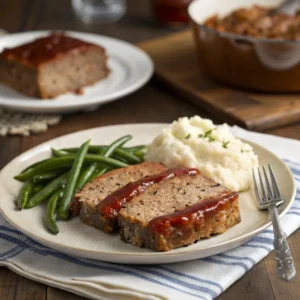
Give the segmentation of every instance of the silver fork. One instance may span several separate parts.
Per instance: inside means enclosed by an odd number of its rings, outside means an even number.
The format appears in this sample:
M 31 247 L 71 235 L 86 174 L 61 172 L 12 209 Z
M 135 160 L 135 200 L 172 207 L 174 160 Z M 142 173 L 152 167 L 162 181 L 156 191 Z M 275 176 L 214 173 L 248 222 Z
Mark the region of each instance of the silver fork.
M 277 263 L 277 269 L 280 277 L 285 280 L 290 280 L 296 275 L 296 271 L 290 249 L 287 241 L 282 230 L 280 222 L 278 213 L 277 206 L 283 203 L 284 201 L 279 190 L 274 173 L 270 164 L 268 164 L 269 174 L 272 184 L 272 189 L 265 167 L 263 167 L 263 171 L 265 180 L 265 185 L 259 168 L 257 168 L 259 180 L 259 182 L 256 180 L 255 171 L 253 168 L 253 175 L 254 187 L 259 209 L 268 209 L 270 213 L 273 225 L 274 237 L 274 245 Z

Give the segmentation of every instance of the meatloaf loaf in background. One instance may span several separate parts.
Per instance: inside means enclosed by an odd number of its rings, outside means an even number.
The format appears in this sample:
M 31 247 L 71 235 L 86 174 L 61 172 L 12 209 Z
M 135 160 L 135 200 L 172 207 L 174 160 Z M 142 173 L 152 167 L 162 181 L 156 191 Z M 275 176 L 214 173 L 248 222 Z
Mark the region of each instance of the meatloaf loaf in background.
M 107 217 L 100 214 L 97 209 L 97 205 L 111 193 L 130 182 L 136 181 L 143 177 L 163 172 L 166 168 L 161 164 L 153 162 L 144 162 L 142 163 L 114 170 L 104 174 L 95 179 L 86 185 L 80 192 L 75 195 L 71 205 L 71 209 L 74 215 L 80 214 L 81 221 L 89 225 L 107 232 L 113 232 L 118 228 L 117 223 L 117 216 L 111 217 Z
M 223 233 L 229 228 L 240 222 L 240 217 L 238 201 L 238 193 L 230 191 L 212 180 L 200 175 L 190 174 L 192 175 L 183 175 L 169 179 L 153 185 L 138 196 L 134 197 L 126 206 L 119 211 L 118 217 L 119 225 L 121 228 L 121 237 L 124 241 L 140 247 L 146 247 L 156 251 L 166 251 L 186 245 L 189 245 L 202 238 L 207 238 L 215 234 Z
M 45 99 L 54 98 L 61 94 L 69 92 L 75 92 L 80 93 L 82 88 L 92 84 L 108 76 L 109 70 L 107 63 L 107 56 L 104 48 L 60 33 L 54 33 L 48 36 L 40 38 L 32 42 L 10 49 L 5 49 L 0 55 L 0 82 L 24 94 L 32 97 Z

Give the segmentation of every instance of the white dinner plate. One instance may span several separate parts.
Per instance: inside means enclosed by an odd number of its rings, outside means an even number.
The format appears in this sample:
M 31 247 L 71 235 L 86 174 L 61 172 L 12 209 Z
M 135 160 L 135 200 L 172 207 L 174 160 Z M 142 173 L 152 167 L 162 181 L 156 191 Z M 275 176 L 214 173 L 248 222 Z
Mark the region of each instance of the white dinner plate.
M 0 83 L 0 106 L 20 111 L 38 113 L 59 113 L 94 108 L 103 104 L 120 98 L 135 91 L 142 86 L 149 80 L 153 73 L 153 64 L 150 58 L 145 52 L 133 45 L 123 41 L 112 38 L 94 34 L 64 31 L 66 34 L 79 39 L 103 46 L 106 50 L 109 57 L 108 64 L 111 71 L 110 75 L 105 79 L 91 86 L 85 87 L 83 95 L 78 95 L 71 93 L 62 95 L 54 99 L 44 100 L 33 98 L 24 95 Z M 37 31 L 6 35 L 0 38 L 0 53 L 3 49 L 20 45 L 36 39 L 42 36 L 47 36 L 50 31 Z
M 5 218 L 15 227 L 33 239 L 45 245 L 67 254 L 100 260 L 119 263 L 146 264 L 180 262 L 210 256 L 234 248 L 245 242 L 260 232 L 271 224 L 268 212 L 257 210 L 256 201 L 252 190 L 241 193 L 239 199 L 242 221 L 224 233 L 211 238 L 202 240 L 189 246 L 165 252 L 156 252 L 146 249 L 141 249 L 130 244 L 123 243 L 117 234 L 107 234 L 80 222 L 78 216 L 67 222 L 57 222 L 60 229 L 59 235 L 52 235 L 45 228 L 43 220 L 45 212 L 45 206 L 39 206 L 26 210 L 18 211 L 15 203 L 21 184 L 12 178 L 27 166 L 42 159 L 49 157 L 51 147 L 59 148 L 77 146 L 91 137 L 93 144 L 107 144 L 123 135 L 132 134 L 133 138 L 131 145 L 150 143 L 166 124 L 135 124 L 133 125 L 120 125 L 96 128 L 74 133 L 57 138 L 42 144 L 22 154 L 9 163 L 0 173 L 0 192 L 1 198 L 0 209 Z M 293 176 L 287 166 L 275 155 L 260 146 L 252 144 L 261 164 L 271 163 L 275 172 L 285 203 L 279 207 L 281 217 L 289 209 L 294 199 L 296 190 Z

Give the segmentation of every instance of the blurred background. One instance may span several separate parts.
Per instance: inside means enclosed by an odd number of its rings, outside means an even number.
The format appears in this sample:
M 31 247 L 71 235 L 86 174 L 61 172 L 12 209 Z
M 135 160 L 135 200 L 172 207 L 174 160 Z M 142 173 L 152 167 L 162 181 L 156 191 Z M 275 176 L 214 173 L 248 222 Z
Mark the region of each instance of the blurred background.
M 86 24 L 80 20 L 80 9 L 84 15 L 84 6 L 103 5 L 103 1 L 78 0 L 73 1 L 73 9 L 71 0 L 1 0 L 0 21 L 0 28 L 12 33 L 13 32 L 50 29 L 54 30 L 58 29 L 99 33 L 129 41 L 130 42 L 137 42 L 170 33 L 171 32 L 181 30 L 188 26 L 180 21 L 187 21 L 185 14 L 187 6 L 191 1 L 187 0 L 134 0 L 120 1 L 125 7 L 124 15 L 121 14 L 121 18 L 113 20 L 109 22 L 104 17 L 101 23 L 101 15 L 98 22 Z

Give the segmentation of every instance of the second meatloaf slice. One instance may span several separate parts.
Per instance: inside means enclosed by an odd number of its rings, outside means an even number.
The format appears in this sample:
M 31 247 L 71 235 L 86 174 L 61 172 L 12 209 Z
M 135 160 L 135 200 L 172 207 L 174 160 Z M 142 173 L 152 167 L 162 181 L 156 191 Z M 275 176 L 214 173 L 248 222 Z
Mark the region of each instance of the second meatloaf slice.
M 107 65 L 107 57 L 105 49 L 98 45 L 94 44 L 60 33 L 52 33 L 54 34 L 39 38 L 33 41 L 14 48 L 6 49 L 0 54 L 0 81 L 10 87 L 28 96 L 45 99 L 54 98 L 61 94 L 69 92 L 80 92 L 83 87 L 93 84 L 107 77 L 110 71 Z
M 134 165 L 114 170 L 104 174 L 95 179 L 84 187 L 80 192 L 76 194 L 74 199 L 71 205 L 71 209 L 74 215 L 80 214 L 80 217 L 83 222 L 89 225 L 107 232 L 112 232 L 116 229 L 117 223 L 117 218 L 104 218 L 99 215 L 97 211 L 97 205 L 110 194 L 128 183 L 136 181 L 145 176 L 157 174 L 162 172 L 166 169 L 163 165 L 153 162 L 146 162 Z
M 207 238 L 214 234 L 218 234 L 223 232 L 234 225 L 240 222 L 240 218 L 238 202 L 238 193 L 230 191 L 212 180 L 200 175 L 191 174 L 179 176 L 153 185 L 140 195 L 135 197 L 123 208 L 119 212 L 118 217 L 121 230 L 121 238 L 125 241 L 140 247 L 145 247 L 157 251 L 166 251 L 186 245 L 189 245 L 202 238 Z

